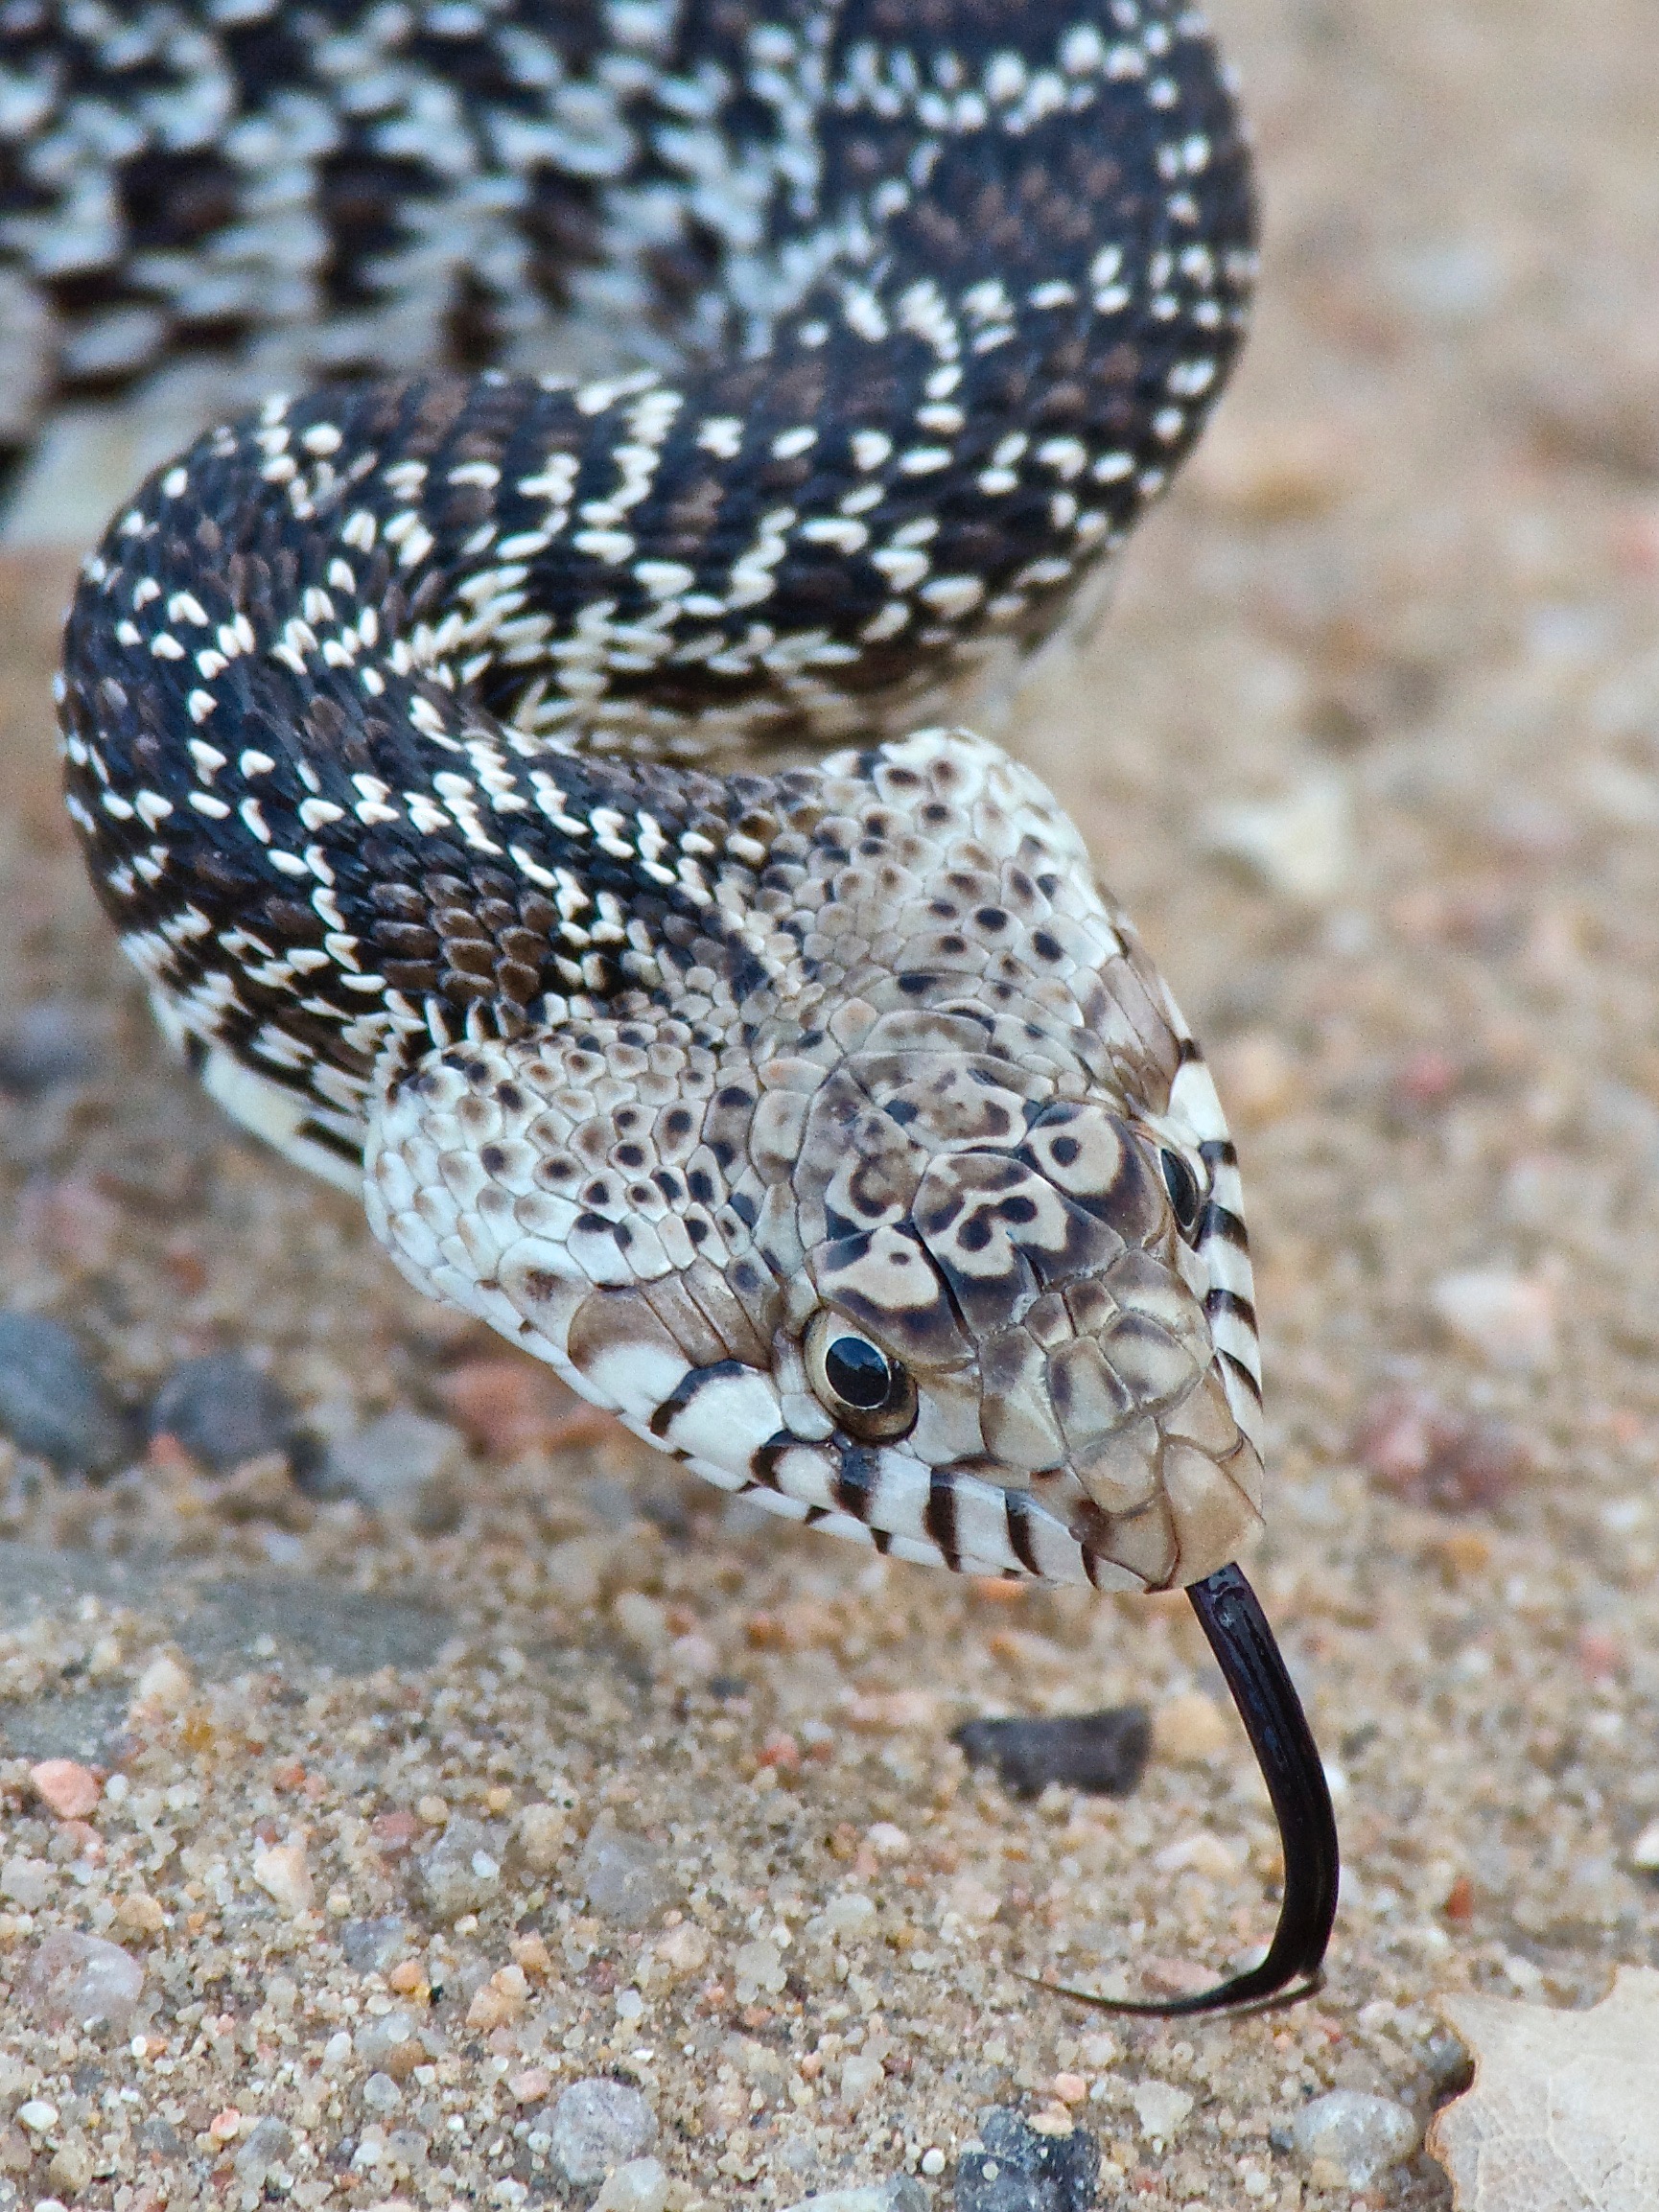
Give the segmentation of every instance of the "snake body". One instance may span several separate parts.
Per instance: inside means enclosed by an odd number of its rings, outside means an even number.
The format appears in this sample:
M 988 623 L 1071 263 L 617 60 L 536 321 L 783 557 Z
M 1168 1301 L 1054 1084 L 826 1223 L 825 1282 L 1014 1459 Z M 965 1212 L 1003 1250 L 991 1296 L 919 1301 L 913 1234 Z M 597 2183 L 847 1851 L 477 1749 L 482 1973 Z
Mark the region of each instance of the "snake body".
M 66 315 L 135 314 L 169 348 L 218 336 L 258 350 L 259 292 L 211 282 L 263 263 L 258 203 L 304 202 L 272 327 L 305 320 L 333 362 L 384 369 L 400 308 L 449 345 L 511 351 L 549 304 L 628 315 L 654 361 L 589 380 L 445 367 L 321 386 L 211 431 L 147 482 L 86 563 L 66 635 L 61 698 L 70 805 L 102 896 L 168 1028 L 228 1108 L 300 1161 L 362 1193 L 373 1228 L 412 1280 L 484 1317 L 699 1474 L 789 1517 L 952 1569 L 1140 1589 L 1213 1582 L 1260 1520 L 1259 1372 L 1236 1160 L 1200 1049 L 1058 804 L 1033 775 L 969 732 L 911 722 L 989 656 L 1040 640 L 1182 458 L 1237 349 L 1253 263 L 1250 175 L 1233 106 L 1202 22 L 1174 0 L 784 0 L 291 10 L 216 0 L 156 9 L 141 67 L 196 87 L 125 92 L 149 194 L 114 192 L 126 243 Z M 117 38 L 97 10 L 72 38 L 22 9 L 38 148 L 79 144 Z M 67 221 L 67 185 L 0 229 L 28 281 Z M 454 252 L 488 234 L 462 288 Z

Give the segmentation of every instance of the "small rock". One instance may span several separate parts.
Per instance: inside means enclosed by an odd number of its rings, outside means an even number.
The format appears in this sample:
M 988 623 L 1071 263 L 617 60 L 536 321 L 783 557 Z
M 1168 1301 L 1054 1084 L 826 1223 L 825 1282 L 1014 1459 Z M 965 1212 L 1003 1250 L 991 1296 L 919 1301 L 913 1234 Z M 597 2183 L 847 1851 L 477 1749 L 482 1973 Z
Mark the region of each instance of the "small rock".
M 1453 1514 L 1500 1504 L 1532 1470 L 1531 1453 L 1522 1432 L 1505 1422 L 1458 1413 L 1424 1392 L 1390 1393 L 1371 1403 L 1355 1431 L 1350 1448 L 1378 1485 L 1411 1503 Z
M 1150 2080 L 1133 2084 L 1129 2094 L 1143 2135 L 1167 2142 L 1174 2138 L 1192 2111 L 1195 2100 L 1190 2092 L 1159 2080 Z
M 408 1923 L 395 1914 L 370 1919 L 348 1921 L 339 1931 L 341 1949 L 348 1965 L 361 1973 L 382 1972 L 394 1964 L 409 1946 Z
M 909 2176 L 899 2176 L 881 2182 L 821 2192 L 785 2208 L 785 2212 L 926 2212 L 931 2200 L 927 2192 Z
M 40 1799 L 58 1819 L 86 1820 L 101 1801 L 101 1787 L 95 1776 L 85 1767 L 66 1758 L 54 1758 L 37 1763 L 30 1769 L 30 1780 Z
M 645 1838 L 620 1829 L 604 1818 L 590 1832 L 576 1864 L 574 1878 L 593 1912 L 624 1927 L 642 1927 L 656 1917 L 667 1900 L 669 1890 L 659 1850 Z
M 993 1764 L 1006 1789 L 1018 1800 L 1035 1799 L 1051 1781 L 1089 1793 L 1119 1797 L 1133 1793 L 1142 1778 L 1153 1735 L 1146 1709 L 1133 1705 L 1051 1719 L 1020 1718 L 972 1720 L 959 1727 L 950 1738 L 962 1749 L 970 1765 Z
M 1242 1847 L 1237 1853 L 1219 1837 L 1205 1830 L 1200 1830 L 1176 1839 L 1157 1851 L 1153 1863 L 1158 1872 L 1173 1873 L 1189 1870 L 1216 1879 L 1227 1879 L 1239 1872 L 1243 1856 Z
M 1322 905 L 1338 896 L 1353 873 L 1355 863 L 1351 802 L 1347 784 L 1334 774 L 1312 774 L 1282 799 L 1255 803 L 1236 803 L 1211 808 L 1202 826 L 1202 839 L 1210 850 L 1245 862 L 1272 889 L 1302 905 Z
M 1179 1763 L 1203 1762 L 1226 1748 L 1230 1736 L 1228 1722 L 1214 1700 L 1199 1690 L 1177 1695 L 1158 1708 L 1153 1723 L 1153 1746 L 1160 1757 Z
M 171 1436 L 201 1466 L 222 1475 L 242 1464 L 273 1454 L 287 1455 L 293 1444 L 296 1415 L 292 1405 L 275 1383 L 236 1353 L 213 1353 L 184 1362 L 169 1377 L 157 1395 L 151 1412 L 151 1434 Z
M 121 1459 L 128 1444 L 126 1426 L 113 1402 L 67 1329 L 44 1316 L 0 1312 L 0 1430 L 18 1446 L 67 1472 L 101 1473 Z
M 454 1428 L 409 1411 L 393 1410 L 370 1422 L 355 1435 L 332 1446 L 317 1481 L 326 1494 L 351 1496 L 383 1517 L 407 1521 L 422 1532 L 440 1533 L 455 1526 L 459 1517 L 461 1482 L 467 1456 L 465 1438 Z
M 1554 1357 L 1556 1337 L 1556 1302 L 1552 1283 L 1500 1269 L 1471 1269 L 1443 1275 L 1431 1289 L 1431 1304 L 1436 1315 L 1452 1336 L 1496 1366 L 1531 1371 L 1548 1365 Z
M 71 1001 L 46 1000 L 22 1008 L 0 1037 L 0 1088 L 19 1097 L 33 1097 L 60 1084 L 86 1081 L 97 1073 L 101 1061 L 102 1025 L 94 1010 Z
M 378 2071 L 371 2074 L 363 2084 L 362 2095 L 364 2106 L 374 2113 L 383 2115 L 398 2108 L 403 2103 L 403 2093 L 395 2080 L 386 2072 Z
M 1659 1819 L 1648 1824 L 1632 1845 L 1629 1855 L 1629 1863 L 1633 1870 L 1647 1874 L 1659 1873 Z
M 966 2154 L 959 2162 L 953 2196 L 955 2212 L 1086 2212 L 1095 2204 L 1100 2159 L 1098 2143 L 1092 2133 L 1079 2126 L 1066 2134 L 1044 2134 L 1030 2127 L 1016 2110 L 997 2107 L 978 2114 L 978 2137 L 984 2149 Z
M 144 1968 L 122 1947 L 104 1939 L 61 1928 L 46 1936 L 35 1950 L 24 1980 L 25 1993 L 37 2018 L 50 2027 L 82 2026 L 94 2020 L 105 2022 L 118 2036 L 129 2028 L 144 1984 Z
M 94 2168 L 94 2158 L 90 2148 L 80 2137 L 70 2137 L 58 2144 L 48 2165 L 47 2179 L 70 2200 L 81 2196 L 91 2179 Z
M 274 2170 L 280 2168 L 292 2147 L 292 2136 L 289 2128 L 276 2116 L 267 2115 L 257 2121 L 240 2144 L 232 2161 L 233 2171 L 245 2189 L 263 2191 L 267 2177 Z
M 254 1880 L 284 1911 L 296 1916 L 310 1909 L 315 1893 L 304 1841 L 292 1840 L 286 1843 L 259 1848 L 253 1854 L 252 1871 Z
M 786 1976 L 782 1955 L 776 1944 L 765 1938 L 737 1946 L 733 1958 L 733 1967 L 736 1979 L 736 1994 L 738 2005 L 752 2004 L 761 1995 L 775 1995 L 784 1989 Z
M 484 1909 L 500 1893 L 502 1882 L 502 1845 L 493 1831 L 470 1818 L 451 1818 L 430 1847 L 416 1856 L 414 1864 L 422 1897 L 433 1920 L 450 1924 L 464 1915 Z
M 26 1911 L 37 1911 L 47 1902 L 52 1891 L 55 1870 L 49 1861 L 19 1856 L 7 1859 L 0 1866 L 0 1896 Z
M 31 2099 L 18 2107 L 16 2117 L 20 2124 L 32 2133 L 44 2134 L 56 2127 L 59 2117 L 58 2107 L 47 2099 Z
M 137 1719 L 175 1715 L 185 1709 L 194 1693 L 194 1682 L 187 1668 L 170 1653 L 162 1652 L 154 1655 L 141 1672 L 135 1684 L 128 1717 Z
M 1364 2189 L 1388 2168 L 1411 2154 L 1420 2139 L 1420 2129 L 1412 2111 L 1394 2100 L 1350 2089 L 1337 2089 L 1314 2100 L 1295 2115 L 1288 2128 L 1294 2150 L 1310 2165 L 1310 2177 L 1321 2186 Z
M 418 2040 L 420 2023 L 412 2013 L 398 2007 L 383 2014 L 372 2015 L 359 2026 L 352 2039 L 354 2051 L 365 2064 L 376 2070 L 387 2070 L 389 2061 Z
M 668 2177 L 661 2162 L 653 2156 L 628 2160 L 613 2172 L 595 2202 L 592 2212 L 664 2212 L 668 2191 Z
M 436 1378 L 435 1392 L 447 1413 L 473 1445 L 503 1459 L 547 1444 L 580 1402 L 545 1367 L 524 1355 L 507 1358 L 479 1358 L 465 1362 Z
M 549 1874 L 564 1856 L 569 1826 L 568 1814 L 559 1806 L 537 1803 L 523 1807 L 516 1820 L 518 1843 L 526 1864 L 532 1873 Z
M 884 2070 L 880 2058 L 862 2051 L 854 2051 L 843 2061 L 840 2072 L 840 2094 L 842 2103 L 850 2112 L 855 2112 L 864 2106 L 883 2079 Z
M 654 2142 L 658 2127 L 651 2107 L 636 2088 L 609 2077 L 592 2077 L 574 2083 L 560 2095 L 546 2121 L 545 2130 L 550 2139 L 550 2157 L 568 2181 L 577 2185 L 602 2180 L 618 2167 L 641 2156 Z

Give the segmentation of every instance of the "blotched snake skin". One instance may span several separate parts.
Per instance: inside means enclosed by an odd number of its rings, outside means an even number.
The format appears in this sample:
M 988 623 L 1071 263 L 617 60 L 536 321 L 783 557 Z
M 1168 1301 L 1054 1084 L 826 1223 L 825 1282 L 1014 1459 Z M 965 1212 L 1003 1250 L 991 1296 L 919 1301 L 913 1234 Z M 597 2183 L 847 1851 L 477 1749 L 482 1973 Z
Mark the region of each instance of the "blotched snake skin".
M 373 1229 L 414 1282 L 479 1315 L 710 1481 L 903 1558 L 1124 1590 L 1188 1585 L 1259 1749 L 1287 1837 L 1287 1898 L 1269 1960 L 1187 2006 L 1261 1997 L 1318 1971 L 1334 1902 L 1335 1842 L 1312 1740 L 1235 1558 L 1260 1520 L 1259 1364 L 1237 1166 L 1212 1083 L 1180 1014 L 1052 796 L 991 742 L 918 719 L 992 658 L 1042 639 L 1186 452 L 1239 344 L 1253 262 L 1250 166 L 1204 27 L 1174 0 L 615 0 L 613 5 L 196 2 L 142 11 L 0 9 L 0 291 L 33 333 L 13 414 L 193 360 L 328 370 L 335 379 L 215 429 L 149 478 L 87 562 L 66 634 L 61 696 L 69 800 L 100 894 L 172 1035 L 228 1110 L 301 1162 L 362 1194 Z M 506 369 L 564 310 L 629 364 L 584 380 Z

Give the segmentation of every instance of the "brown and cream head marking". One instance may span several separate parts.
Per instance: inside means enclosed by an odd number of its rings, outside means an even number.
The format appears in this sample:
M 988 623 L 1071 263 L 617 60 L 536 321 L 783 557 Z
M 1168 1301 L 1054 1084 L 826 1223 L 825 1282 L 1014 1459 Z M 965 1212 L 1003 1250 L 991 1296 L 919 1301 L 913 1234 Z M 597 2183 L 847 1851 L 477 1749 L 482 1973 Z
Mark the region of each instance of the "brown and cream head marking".
M 982 739 L 934 730 L 749 788 L 741 829 L 705 868 L 723 936 L 677 973 L 669 1006 L 643 992 L 536 1035 L 456 1042 L 390 1083 L 369 1144 L 369 1216 L 405 1269 L 551 1362 L 575 1386 L 714 1483 L 905 1558 L 1122 1589 L 1191 1584 L 1238 1555 L 1259 1524 L 1258 1382 L 1250 1275 L 1232 1150 L 1207 1069 L 1131 929 L 1099 895 L 1076 832 L 1037 780 Z

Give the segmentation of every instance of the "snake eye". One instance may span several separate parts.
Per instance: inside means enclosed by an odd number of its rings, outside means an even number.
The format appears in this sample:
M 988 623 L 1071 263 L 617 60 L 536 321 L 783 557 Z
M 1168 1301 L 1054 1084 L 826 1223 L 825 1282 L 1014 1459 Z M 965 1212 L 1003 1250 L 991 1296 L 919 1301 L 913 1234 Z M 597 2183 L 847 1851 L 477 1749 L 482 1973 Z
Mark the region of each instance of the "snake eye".
M 891 1440 L 905 1434 L 914 1424 L 918 1412 L 915 1384 L 904 1366 L 833 1313 L 823 1312 L 815 1317 L 806 1344 L 808 1378 L 816 1394 L 842 1426 L 862 1442 Z
M 1188 1162 L 1179 1153 L 1168 1148 L 1162 1148 L 1159 1156 L 1162 1176 L 1178 1223 L 1183 1234 L 1190 1235 L 1198 1223 L 1202 1200 L 1199 1183 Z

